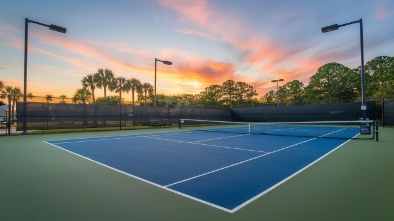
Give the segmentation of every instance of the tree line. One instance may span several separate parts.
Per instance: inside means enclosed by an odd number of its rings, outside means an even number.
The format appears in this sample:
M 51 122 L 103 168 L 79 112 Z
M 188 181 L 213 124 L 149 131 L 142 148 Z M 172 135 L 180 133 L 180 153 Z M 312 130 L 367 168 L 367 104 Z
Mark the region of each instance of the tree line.
M 258 94 L 252 86 L 244 82 L 236 82 L 232 80 L 228 80 L 220 84 L 210 85 L 197 94 L 185 94 L 171 95 L 157 94 L 156 98 L 157 102 L 160 106 L 190 106 L 225 107 L 237 105 L 244 105 L 251 106 L 276 102 L 288 104 L 304 103 L 314 101 L 327 101 L 332 102 L 337 101 L 350 102 L 359 100 L 361 96 L 361 67 L 352 69 L 338 63 L 334 62 L 321 66 L 314 75 L 310 77 L 309 85 L 305 86 L 300 80 L 294 80 L 286 83 L 280 86 L 277 91 L 271 90 L 264 95 L 258 98 Z M 147 83 L 143 83 L 139 80 L 134 78 L 127 79 L 123 77 L 115 77 L 114 73 L 108 69 L 98 69 L 96 73 L 85 76 L 81 81 L 82 87 L 76 91 L 71 99 L 73 103 L 116 104 L 125 103 L 124 93 L 131 93 L 131 105 L 153 105 L 153 88 L 151 84 Z M 365 67 L 366 87 L 365 93 L 366 97 L 378 99 L 383 96 L 390 97 L 394 97 L 394 57 L 384 56 L 379 56 L 366 63 Z M 6 86 L 0 80 L 0 90 L 7 94 L 11 95 L 13 104 L 22 97 L 21 90 L 16 87 Z M 95 89 L 103 89 L 104 93 L 104 97 L 95 97 Z M 65 103 L 67 98 L 65 95 L 60 95 L 61 103 Z M 45 98 L 49 103 L 54 97 L 49 94 Z M 118 94 L 114 96 L 107 96 L 109 90 Z M 26 97 L 31 98 L 35 97 L 30 92 Z
M 312 101 L 340 101 L 349 102 L 359 100 L 362 94 L 361 81 L 361 66 L 355 69 L 351 69 L 339 63 L 333 62 L 324 65 L 318 69 L 317 73 L 310 77 L 310 82 L 306 87 L 302 82 L 295 80 L 288 82 L 279 88 L 277 92 L 272 90 L 265 94 L 261 99 L 261 103 L 274 103 L 276 98 L 276 92 L 278 96 L 278 102 L 283 103 L 298 103 Z M 394 57 L 384 56 L 379 56 L 366 63 L 365 68 L 365 77 L 366 81 L 365 88 L 365 97 L 377 99 L 383 97 L 394 97 Z

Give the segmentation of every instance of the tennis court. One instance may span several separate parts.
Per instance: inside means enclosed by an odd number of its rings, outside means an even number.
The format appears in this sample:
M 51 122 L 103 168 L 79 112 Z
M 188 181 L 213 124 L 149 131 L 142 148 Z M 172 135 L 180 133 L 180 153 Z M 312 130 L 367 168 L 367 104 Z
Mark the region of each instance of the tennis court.
M 300 137 L 292 139 L 280 136 L 243 135 L 238 138 L 197 142 L 186 135 L 191 133 L 175 128 L 98 132 L 72 133 L 0 137 L 0 220 L 216 220 L 337 220 L 393 220 L 394 216 L 394 180 L 391 174 L 394 169 L 393 128 L 379 128 L 380 142 L 371 139 L 350 141 L 333 139 L 317 139 L 230 168 L 177 185 L 164 187 L 179 180 L 201 173 L 201 171 L 191 171 L 192 163 L 211 171 L 211 166 L 219 167 L 223 164 L 230 165 L 234 162 L 241 162 L 245 158 L 262 155 L 255 151 L 243 156 L 230 155 L 231 162 L 224 162 L 222 157 L 234 151 L 237 155 L 247 151 L 236 150 L 226 151 L 212 145 L 242 148 L 267 148 L 259 150 L 271 152 L 290 142 L 294 145 L 299 140 L 307 140 L 312 138 Z M 107 138 L 111 139 L 111 147 L 123 137 L 128 147 L 138 148 L 132 151 L 134 156 L 139 152 L 145 155 L 143 159 L 136 159 L 147 170 L 153 168 L 156 172 L 149 179 L 145 171 L 145 181 L 124 174 L 48 144 L 44 141 L 88 141 L 95 145 L 100 144 Z M 346 143 L 290 179 L 260 197 L 265 190 L 255 176 L 263 176 L 268 169 L 263 166 L 263 161 L 270 157 L 276 160 L 271 162 L 286 162 L 285 158 L 294 160 L 293 164 L 308 165 L 306 160 L 291 155 L 308 156 L 306 150 L 328 152 L 336 147 L 331 147 L 325 142 L 346 142 Z M 235 205 L 243 202 L 236 212 L 226 211 L 238 206 L 230 206 L 225 210 L 208 204 L 208 199 L 189 192 L 179 195 L 193 185 L 197 192 L 203 179 L 208 183 L 201 188 L 218 188 L 222 193 L 229 191 L 227 200 Z M 170 141 L 153 138 L 177 140 L 181 142 L 198 143 L 172 148 L 170 159 L 164 160 L 167 156 L 153 146 L 142 152 L 143 146 L 134 141 L 140 139 L 145 142 L 159 141 L 159 147 L 173 146 Z M 214 136 L 204 132 L 210 138 L 238 136 L 234 134 L 221 133 Z M 167 163 L 167 169 L 161 167 L 143 160 L 150 160 Z M 174 150 L 186 151 L 190 157 L 186 160 L 179 157 L 187 155 Z M 274 146 L 269 146 L 270 139 L 277 139 Z M 253 193 L 248 192 L 256 186 L 261 189 Z M 243 181 L 253 175 L 251 183 Z M 203 160 L 203 156 L 218 153 Z M 157 184 L 147 183 L 148 179 L 157 182 Z M 282 168 L 276 167 L 277 171 L 285 173 Z M 159 175 L 166 171 L 171 171 L 168 175 Z M 107 158 L 114 156 L 116 148 Z M 215 163 L 210 162 L 213 158 L 218 159 Z M 240 194 L 243 198 L 236 203 Z M 178 136 L 179 131 L 186 136 Z M 173 163 L 173 168 L 168 169 Z
M 170 133 L 121 136 L 62 140 L 51 140 L 45 142 L 52 145 L 104 166 L 141 180 L 161 188 L 227 212 L 233 213 L 247 205 L 341 146 L 349 140 L 345 139 L 326 139 L 336 133 L 353 137 L 357 136 L 359 132 L 348 127 L 326 127 L 318 129 L 313 125 L 313 136 L 317 130 L 325 132 L 316 137 L 274 136 L 259 135 L 248 133 L 238 133 L 240 126 L 236 125 L 231 128 L 237 131 L 227 132 L 231 127 L 225 127 L 226 133 L 214 131 L 209 132 L 200 130 L 174 132 Z M 294 129 L 288 126 L 280 128 L 276 125 L 272 130 L 279 131 L 287 131 L 290 135 L 294 134 Z M 223 129 L 223 124 L 218 127 Z

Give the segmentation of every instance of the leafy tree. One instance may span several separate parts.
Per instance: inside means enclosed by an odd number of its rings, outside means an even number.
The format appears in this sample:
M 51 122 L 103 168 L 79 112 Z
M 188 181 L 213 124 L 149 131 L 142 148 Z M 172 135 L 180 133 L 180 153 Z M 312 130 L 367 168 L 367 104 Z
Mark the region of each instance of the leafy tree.
M 107 96 L 107 99 L 106 100 L 108 105 L 118 105 L 120 102 L 120 97 L 116 95 L 112 95 L 114 96 Z M 96 100 L 96 104 L 104 104 L 105 100 L 104 101 L 104 97 L 98 97 Z
M 236 101 L 237 104 L 239 104 L 250 103 L 248 104 L 256 103 L 256 99 L 253 98 L 258 95 L 258 94 L 254 88 L 250 85 L 244 82 L 237 82 L 235 86 L 236 87 L 236 91 L 234 95 L 234 97 Z
M 266 93 L 262 98 L 261 96 L 260 102 L 265 103 L 275 103 L 276 101 L 276 95 L 274 90 L 270 90 L 270 91 Z
M 106 100 L 107 98 L 107 89 L 113 80 L 114 79 L 114 75 L 112 71 L 108 69 L 102 70 L 104 69 L 99 69 L 95 75 L 94 74 L 94 79 L 96 83 L 97 88 L 103 88 L 104 90 L 104 104 L 107 104 Z
M 218 85 L 212 85 L 208 87 L 206 87 L 204 91 L 200 92 L 199 96 L 199 100 L 202 105 L 207 106 L 218 106 L 222 104 L 222 94 L 223 96 L 222 86 Z
M 224 104 L 229 106 L 232 107 L 233 103 L 233 97 L 236 92 L 236 82 L 232 80 L 227 80 L 227 81 L 223 83 L 221 87 L 222 93 L 222 95 L 224 99 Z
M 132 104 L 134 108 L 135 102 L 135 92 L 139 93 L 139 91 L 140 93 L 142 89 L 142 85 L 141 83 L 138 79 L 132 78 L 128 80 L 127 81 L 128 85 L 129 83 L 129 87 L 132 93 Z
M 366 63 L 365 67 L 366 83 L 366 93 L 368 96 L 372 96 L 376 98 L 383 96 L 394 96 L 394 57 L 384 56 L 379 56 Z
M 183 106 L 194 106 L 196 104 L 197 100 L 196 101 L 196 96 L 191 94 L 182 94 L 177 96 L 178 103 Z
M 337 63 L 328 63 L 319 68 L 317 73 L 310 78 L 310 83 L 305 89 L 307 95 L 309 100 L 353 100 L 358 96 L 358 92 L 357 88 L 359 87 L 360 77 L 355 71 L 341 64 Z
M 84 77 L 81 82 L 84 88 L 89 88 L 91 92 L 92 95 L 93 103 L 95 103 L 95 96 L 94 92 L 96 87 L 96 84 L 99 78 L 100 77 L 96 77 L 95 79 L 95 75 L 88 75 Z
M 166 108 L 167 107 L 173 107 L 177 105 L 177 104 L 181 102 L 181 97 L 184 95 L 177 96 L 179 95 L 168 95 L 170 96 L 163 94 L 158 94 L 156 95 L 157 103 L 160 104 L 164 104 Z
M 278 98 L 280 102 L 289 102 L 296 103 L 301 102 L 305 100 L 304 91 L 304 87 L 303 83 L 297 80 L 292 80 L 294 81 L 288 82 L 280 87 L 279 86 L 278 93 Z

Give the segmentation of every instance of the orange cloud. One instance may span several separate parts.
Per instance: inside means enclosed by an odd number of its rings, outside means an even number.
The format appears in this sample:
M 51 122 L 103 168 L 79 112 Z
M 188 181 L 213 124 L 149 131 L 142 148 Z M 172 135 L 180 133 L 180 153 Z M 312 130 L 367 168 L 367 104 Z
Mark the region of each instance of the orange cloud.
M 183 33 L 187 34 L 191 34 L 210 39 L 219 39 L 234 46 L 242 55 L 240 62 L 249 66 L 257 66 L 265 77 L 270 76 L 273 78 L 285 78 L 289 80 L 297 79 L 305 82 L 309 82 L 309 76 L 316 71 L 320 64 L 316 61 L 304 61 L 299 66 L 299 61 L 303 56 L 299 54 L 303 50 L 302 48 L 289 50 L 285 48 L 286 46 L 274 40 L 268 39 L 263 36 L 257 36 L 249 29 L 238 21 L 233 16 L 225 14 L 221 11 L 215 9 L 214 5 L 206 0 L 198 1 L 180 1 L 171 0 L 169 1 L 157 1 L 161 6 L 174 11 L 178 13 L 181 21 L 197 25 L 198 30 L 184 30 Z M 253 79 L 247 79 L 243 76 L 238 76 L 232 73 L 227 75 L 234 79 L 239 78 L 255 87 L 261 95 L 265 94 L 269 88 L 273 87 L 269 79 L 263 79 L 259 80 Z M 291 20 L 299 16 L 295 13 L 288 13 L 288 15 L 280 16 L 280 20 Z M 233 66 L 231 70 L 236 71 L 237 67 Z M 280 68 L 286 65 L 286 69 Z
M 103 47 L 109 47 L 100 50 L 81 41 L 65 38 L 60 35 L 41 33 L 36 33 L 45 44 L 61 47 L 65 51 L 65 55 L 60 54 L 33 47 L 31 51 L 49 56 L 69 63 L 74 66 L 82 68 L 82 70 L 88 70 L 94 73 L 100 67 L 112 69 L 116 76 L 124 76 L 128 78 L 132 77 L 137 78 L 143 82 L 147 82 L 153 85 L 154 65 L 154 57 L 152 52 L 148 50 L 135 50 L 128 47 L 127 45 L 119 43 L 108 43 Z M 161 59 L 176 61 L 172 66 L 158 64 L 158 84 L 161 83 L 165 89 L 166 85 L 173 85 L 173 87 L 168 87 L 166 91 L 189 93 L 198 93 L 206 87 L 212 84 L 220 84 L 226 80 L 234 78 L 235 67 L 231 64 L 210 60 L 206 60 L 186 52 L 176 51 L 170 48 L 162 49 L 157 55 Z M 117 50 L 129 54 L 133 54 L 143 59 L 143 64 L 134 64 L 117 55 L 106 49 Z M 89 73 L 69 73 L 65 71 L 63 74 L 77 77 L 81 77 Z M 41 67 L 41 72 L 51 71 L 50 67 Z M 68 55 L 71 54 L 78 54 L 77 58 Z M 147 62 L 148 58 L 152 61 L 151 65 Z M 196 86 L 190 91 L 190 85 Z M 186 62 L 183 57 L 189 57 Z M 79 58 L 84 56 L 86 60 Z

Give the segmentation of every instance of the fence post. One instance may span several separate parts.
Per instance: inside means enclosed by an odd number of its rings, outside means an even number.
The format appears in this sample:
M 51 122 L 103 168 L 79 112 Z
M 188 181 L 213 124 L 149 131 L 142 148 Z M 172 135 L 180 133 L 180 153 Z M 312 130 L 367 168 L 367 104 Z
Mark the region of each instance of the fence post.
M 121 111 L 122 105 L 121 101 L 120 99 L 119 108 L 119 128 L 121 131 L 122 127 L 122 113 L 121 115 L 122 109 Z
M 382 127 L 384 127 L 384 122 L 385 124 L 384 120 L 384 117 L 385 111 L 384 107 L 385 103 L 384 105 L 385 100 L 384 102 L 384 98 L 382 95 L 381 102 L 382 108 L 381 109 L 382 113 L 380 114 L 382 115 L 381 118 L 382 123 Z
M 375 123 L 375 129 L 376 137 L 376 141 L 379 141 L 378 127 L 378 120 L 376 120 Z

